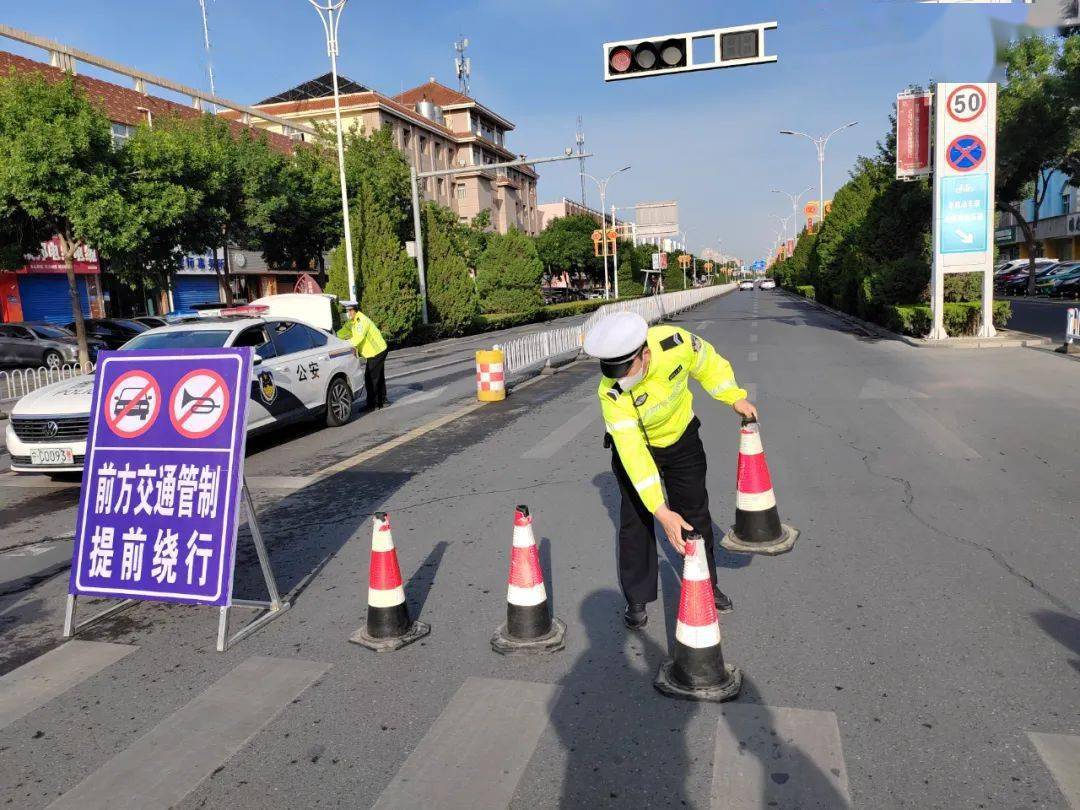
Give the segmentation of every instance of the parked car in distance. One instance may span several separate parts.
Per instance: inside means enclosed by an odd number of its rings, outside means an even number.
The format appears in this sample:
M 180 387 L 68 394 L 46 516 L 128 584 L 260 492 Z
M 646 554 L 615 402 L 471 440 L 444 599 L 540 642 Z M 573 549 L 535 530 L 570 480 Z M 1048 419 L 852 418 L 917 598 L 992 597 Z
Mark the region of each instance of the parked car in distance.
M 998 286 L 1000 293 L 1004 295 L 1023 296 L 1028 294 L 1028 288 L 1029 278 L 1027 269 L 1004 277 Z M 1058 262 L 1047 265 L 1036 271 L 1035 277 L 1036 285 L 1057 267 Z
M 155 328 L 168 325 L 169 323 L 164 317 L 156 316 L 137 316 L 130 319 L 131 320 L 143 324 L 149 328 Z
M 1077 273 L 1064 280 L 1054 289 L 1050 292 L 1050 296 L 1056 298 L 1066 298 L 1075 299 L 1080 298 L 1080 273 Z
M 1029 258 L 1008 260 L 1000 263 L 995 267 L 994 276 L 995 280 L 1003 279 L 1008 276 L 1028 271 L 1029 263 Z M 1036 258 L 1035 262 L 1036 268 L 1036 273 L 1046 267 L 1057 263 L 1057 260 L 1046 258 Z
M 84 319 L 84 323 L 88 339 L 92 338 L 106 344 L 108 349 L 118 349 L 132 338 L 141 333 L 147 331 L 150 327 L 145 324 L 132 320 L 124 319 L 91 319 Z M 74 334 L 75 330 L 74 321 L 64 327 Z
M 764 290 L 767 289 L 775 289 L 776 285 L 774 280 L 770 278 L 764 278 L 760 283 L 760 289 Z
M 78 345 L 74 334 L 61 327 L 45 322 L 0 323 L 0 364 L 55 367 L 78 362 Z M 107 346 L 103 341 L 88 338 L 88 350 L 91 362 L 95 361 L 98 350 Z
M 1054 290 L 1065 280 L 1080 272 L 1080 261 L 1060 262 L 1056 267 L 1036 284 L 1036 295 L 1052 295 Z
M 750 279 L 744 279 L 739 282 L 738 290 L 753 290 L 755 285 L 754 281 Z

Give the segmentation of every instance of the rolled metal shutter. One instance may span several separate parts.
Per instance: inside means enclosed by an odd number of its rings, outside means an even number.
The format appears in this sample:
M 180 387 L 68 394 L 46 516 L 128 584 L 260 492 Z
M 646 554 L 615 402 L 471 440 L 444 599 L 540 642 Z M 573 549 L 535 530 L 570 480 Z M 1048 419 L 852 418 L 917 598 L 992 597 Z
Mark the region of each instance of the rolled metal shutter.
M 68 324 L 73 320 L 66 274 L 32 274 L 17 276 L 24 321 L 44 321 L 61 324 Z M 76 276 L 77 288 L 84 317 L 90 317 L 89 300 L 85 276 Z
M 190 314 L 194 312 L 193 306 L 199 304 L 221 302 L 218 280 L 216 276 L 191 276 L 175 275 L 173 283 L 173 292 L 174 312 L 180 314 Z

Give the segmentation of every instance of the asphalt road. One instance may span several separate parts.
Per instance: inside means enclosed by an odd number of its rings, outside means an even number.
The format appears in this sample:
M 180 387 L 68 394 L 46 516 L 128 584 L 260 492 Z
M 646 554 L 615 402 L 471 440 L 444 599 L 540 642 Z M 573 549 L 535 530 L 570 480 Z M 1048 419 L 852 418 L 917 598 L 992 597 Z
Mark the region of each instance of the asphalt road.
M 1053 300 L 1045 298 L 1010 297 L 1005 299 L 1011 302 L 1013 315 L 1008 324 L 1009 328 L 1050 338 L 1059 343 L 1063 342 L 1066 323 L 1066 309 L 1080 305 L 1074 301 Z
M 1051 353 L 1025 349 L 932 351 L 860 334 L 820 310 L 778 292 L 733 293 L 681 317 L 682 324 L 715 342 L 762 407 L 762 431 L 783 518 L 803 530 L 794 552 L 774 559 L 719 555 L 721 583 L 737 607 L 723 622 L 725 656 L 746 674 L 740 699 L 722 706 L 668 700 L 650 686 L 673 636 L 681 561 L 664 546 L 661 596 L 643 633 L 626 632 L 613 563 L 617 496 L 595 401 L 596 364 L 581 362 L 364 463 L 318 476 L 319 433 L 251 458 L 259 476 L 283 479 L 255 490 L 257 508 L 280 586 L 293 609 L 225 654 L 213 652 L 215 612 L 186 606 L 139 604 L 85 634 L 88 645 L 58 645 L 67 577 L 55 576 L 0 601 L 0 802 L 20 807 L 121 805 L 148 806 L 148 794 L 179 807 L 633 807 L 1067 807 L 1080 800 L 1080 596 L 1076 552 L 1080 366 Z M 514 504 L 531 506 L 554 611 L 568 625 L 566 650 L 544 658 L 504 658 L 490 652 L 489 637 L 502 620 Z M 430 637 L 397 653 L 377 655 L 346 641 L 363 621 L 372 511 L 390 511 L 411 609 L 433 627 Z M 715 522 L 725 527 L 732 519 L 738 419 L 698 392 Z M 4 496 L 23 499 L 3 507 L 5 532 L 33 520 L 41 533 L 70 531 L 66 515 L 50 507 L 51 490 L 18 490 L 0 482 Z M 257 564 L 242 535 L 237 595 L 258 596 Z

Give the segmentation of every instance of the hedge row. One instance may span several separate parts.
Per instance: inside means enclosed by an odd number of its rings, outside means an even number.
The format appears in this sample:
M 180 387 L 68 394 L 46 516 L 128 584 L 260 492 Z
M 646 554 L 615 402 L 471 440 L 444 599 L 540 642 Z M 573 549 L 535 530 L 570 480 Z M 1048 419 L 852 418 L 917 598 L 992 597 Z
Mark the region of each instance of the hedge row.
M 932 324 L 930 306 L 921 305 L 894 305 L 885 308 L 887 328 L 900 333 L 920 337 L 924 336 L 930 331 Z M 954 303 L 946 302 L 944 306 L 943 319 L 945 329 L 952 336 L 968 336 L 976 334 L 981 322 L 981 303 L 975 302 Z M 1007 301 L 995 301 L 993 305 L 993 319 L 995 327 L 1004 328 L 1011 315 L 1011 303 Z
M 815 295 L 815 288 L 811 285 L 798 285 L 794 287 L 795 292 L 801 296 L 812 300 L 816 300 Z

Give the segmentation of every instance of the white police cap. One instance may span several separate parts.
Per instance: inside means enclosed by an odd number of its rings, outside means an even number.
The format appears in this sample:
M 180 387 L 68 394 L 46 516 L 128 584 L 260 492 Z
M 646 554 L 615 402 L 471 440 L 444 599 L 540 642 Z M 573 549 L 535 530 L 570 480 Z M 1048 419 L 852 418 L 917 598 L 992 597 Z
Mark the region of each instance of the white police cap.
M 344 308 L 352 308 L 357 309 L 358 305 L 357 301 L 353 300 L 345 300 L 340 302 Z
M 635 357 L 647 341 L 648 325 L 644 318 L 633 312 L 619 312 L 602 317 L 586 336 L 583 347 L 585 352 L 601 361 L 601 370 L 609 379 L 623 376 L 632 364 Z

